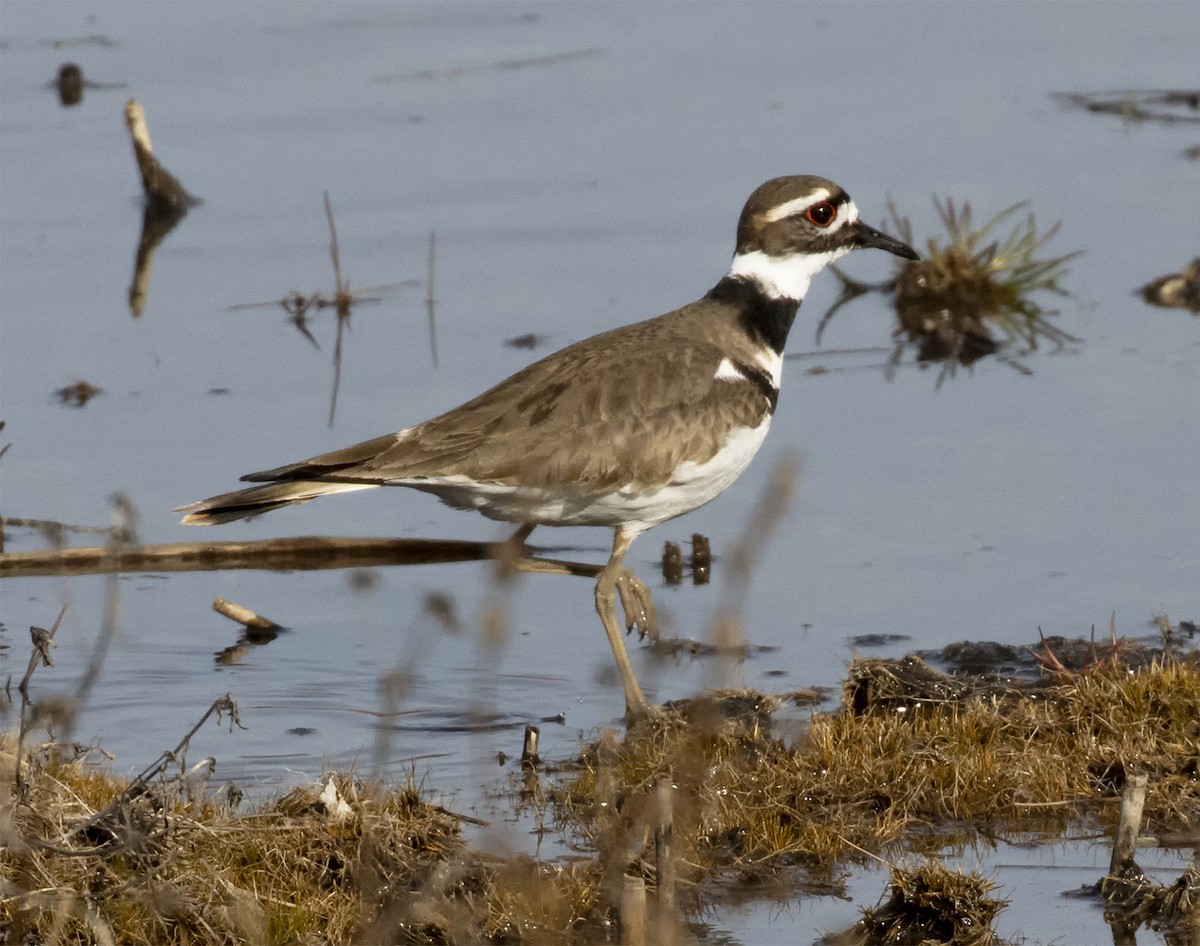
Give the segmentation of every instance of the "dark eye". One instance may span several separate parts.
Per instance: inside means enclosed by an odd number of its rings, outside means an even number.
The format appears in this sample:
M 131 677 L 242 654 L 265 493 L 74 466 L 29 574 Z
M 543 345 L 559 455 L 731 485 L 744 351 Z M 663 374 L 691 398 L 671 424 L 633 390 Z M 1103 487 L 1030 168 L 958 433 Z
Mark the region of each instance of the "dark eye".
M 837 207 L 830 201 L 822 201 L 807 208 L 804 213 L 805 218 L 814 225 L 820 228 L 828 227 L 837 217 Z

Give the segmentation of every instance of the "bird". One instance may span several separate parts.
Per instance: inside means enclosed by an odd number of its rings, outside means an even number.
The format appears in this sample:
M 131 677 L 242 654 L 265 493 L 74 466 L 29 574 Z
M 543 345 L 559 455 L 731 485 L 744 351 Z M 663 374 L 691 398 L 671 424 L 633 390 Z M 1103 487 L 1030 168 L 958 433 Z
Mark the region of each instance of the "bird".
M 811 280 L 825 267 L 856 248 L 879 248 L 906 260 L 920 259 L 912 247 L 860 221 L 858 208 L 843 188 L 822 176 L 794 175 L 770 179 L 752 191 L 738 219 L 734 254 L 728 272 L 700 299 L 657 317 L 609 330 L 572 344 L 525 367 L 466 403 L 414 426 L 315 457 L 240 477 L 256 485 L 177 508 L 186 524 L 209 525 L 243 519 L 326 495 L 385 486 L 403 486 L 434 494 L 446 504 L 519 526 L 509 542 L 520 553 L 535 526 L 599 526 L 614 531 L 610 555 L 597 577 L 593 598 L 622 679 L 628 721 L 657 713 L 638 683 L 615 613 L 619 594 L 628 630 L 657 633 L 650 589 L 623 562 L 632 541 L 646 529 L 707 504 L 735 482 L 762 445 L 778 403 L 785 343 Z M 516 567 L 536 572 L 535 560 L 521 554 Z

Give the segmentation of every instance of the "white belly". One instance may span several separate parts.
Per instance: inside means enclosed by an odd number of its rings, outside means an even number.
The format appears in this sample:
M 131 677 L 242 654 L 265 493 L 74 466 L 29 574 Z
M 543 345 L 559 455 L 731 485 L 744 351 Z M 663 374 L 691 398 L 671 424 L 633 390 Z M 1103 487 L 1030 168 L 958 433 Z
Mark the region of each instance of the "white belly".
M 523 487 L 473 481 L 461 476 L 397 481 L 397 485 L 404 485 L 434 493 L 450 505 L 460 508 L 477 510 L 490 518 L 512 522 L 551 525 L 623 526 L 627 532 L 635 534 L 706 504 L 730 486 L 745 469 L 764 442 L 771 421 L 768 415 L 757 428 L 738 428 L 732 432 L 719 452 L 704 464 L 686 462 L 677 467 L 670 482 L 657 488 L 623 488 L 602 494 L 583 494 L 568 486 L 559 489 Z

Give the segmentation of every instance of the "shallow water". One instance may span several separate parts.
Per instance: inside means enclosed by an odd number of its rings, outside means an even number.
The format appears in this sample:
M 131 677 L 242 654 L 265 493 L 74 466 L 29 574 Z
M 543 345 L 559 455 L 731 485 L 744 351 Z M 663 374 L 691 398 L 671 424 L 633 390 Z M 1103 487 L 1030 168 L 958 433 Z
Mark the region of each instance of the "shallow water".
M 846 186 L 871 223 L 882 223 L 889 195 L 923 238 L 942 235 L 929 195 L 971 200 L 979 220 L 1024 199 L 1043 226 L 1063 222 L 1047 252 L 1085 251 L 1072 263 L 1056 324 L 1084 343 L 1024 357 L 1029 376 L 989 359 L 937 386 L 937 369 L 880 370 L 880 356 L 827 354 L 789 362 L 773 433 L 750 471 L 716 503 L 643 536 L 628 561 L 655 580 L 662 541 L 710 535 L 717 557 L 713 586 L 655 589 L 667 632 L 705 640 L 723 590 L 722 565 L 780 457 L 801 451 L 803 486 L 756 571 L 744 614 L 749 642 L 764 648 L 740 668 L 633 653 L 645 686 L 660 701 L 731 681 L 771 690 L 837 684 L 857 634 L 907 636 L 872 653 L 895 655 L 970 637 L 1015 643 L 1109 626 L 1142 635 L 1157 612 L 1195 620 L 1200 602 L 1200 511 L 1191 474 L 1200 459 L 1200 319 L 1144 305 L 1135 287 L 1188 261 L 1198 249 L 1196 124 L 1131 124 L 1062 107 L 1049 92 L 1193 83 L 1200 14 L 1195 6 L 541 5 L 52 5 L 5 2 L 0 25 L 0 366 L 3 513 L 104 526 L 116 490 L 137 504 L 141 541 L 226 541 L 306 534 L 500 538 L 506 530 L 408 491 L 350 494 L 205 532 L 180 526 L 171 507 L 234 487 L 237 476 L 394 430 L 451 407 L 556 346 L 693 300 L 725 271 L 740 204 L 756 184 L 778 173 L 824 173 Z M 332 765 L 418 771 L 467 811 L 485 807 L 479 788 L 497 778 L 496 752 L 518 753 L 524 723 L 565 713 L 565 725 L 543 725 L 543 757 L 570 756 L 581 734 L 619 718 L 621 698 L 585 580 L 537 576 L 497 589 L 483 564 L 374 569 L 369 587 L 344 572 L 137 575 L 118 579 L 122 619 L 76 736 L 116 752 L 118 769 L 136 771 L 176 741 L 214 698 L 230 690 L 249 729 L 228 735 L 208 726 L 192 749 L 220 759 L 219 776 L 269 790 Z M 39 670 L 35 687 L 69 693 L 87 662 L 102 618 L 105 578 L 4 580 L 0 676 L 24 670 L 29 624 L 47 626 L 69 601 L 53 670 Z M 230 312 L 228 306 L 334 287 L 321 193 L 329 191 L 338 225 L 342 271 L 356 287 L 425 278 L 429 233 L 436 229 L 438 366 L 432 365 L 421 286 L 357 307 L 346 335 L 335 424 L 328 424 L 335 328 L 329 309 L 310 320 L 318 352 L 273 307 Z M 157 250 L 144 314 L 134 320 L 127 305 L 142 208 L 121 108 L 138 97 L 162 162 L 203 200 Z M 237 600 L 291 629 L 235 667 L 216 666 L 212 653 L 234 642 L 233 625 L 209 610 L 214 596 Z M 891 317 L 881 296 L 843 308 L 821 338 L 824 350 L 889 346 Z M 816 321 L 837 296 L 836 278 L 821 276 L 804 304 L 788 351 L 813 352 Z M 65 111 L 46 84 L 64 61 L 79 62 L 85 78 L 126 88 L 86 90 L 82 105 Z M 609 540 L 601 531 L 539 529 L 533 541 L 602 562 Z M 393 722 L 380 737 L 381 677 L 391 671 L 412 675 Z M 451 595 L 461 628 L 451 633 L 422 611 L 429 593 Z M 81 377 L 104 389 L 83 408 L 61 406 L 53 392 Z M 856 278 L 885 279 L 891 258 L 862 252 L 843 264 Z M 509 618 L 501 640 L 484 640 L 481 618 L 499 607 Z M 528 332 L 548 338 L 535 353 L 503 344 Z M 11 532 L 8 550 L 41 547 L 36 534 Z M 1022 929 L 1045 942 L 1055 936 L 1048 916 Z

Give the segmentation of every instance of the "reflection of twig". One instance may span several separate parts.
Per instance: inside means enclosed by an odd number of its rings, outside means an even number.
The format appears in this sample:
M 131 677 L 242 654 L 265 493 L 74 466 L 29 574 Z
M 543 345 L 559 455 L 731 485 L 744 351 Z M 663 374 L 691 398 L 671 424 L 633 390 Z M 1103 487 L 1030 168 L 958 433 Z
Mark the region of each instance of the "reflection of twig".
M 138 244 L 135 256 L 135 272 L 128 291 L 128 305 L 134 318 L 142 316 L 148 296 L 155 250 L 186 214 L 186 208 L 165 206 L 149 202 L 144 210 Z
M 339 311 L 337 322 L 333 360 L 334 373 L 331 392 L 328 426 L 332 428 L 334 424 L 338 392 L 340 387 L 343 335 L 347 320 L 341 316 Z
M 841 283 L 842 287 L 840 294 L 828 311 L 824 314 L 819 322 L 816 330 L 814 344 L 819 345 L 824 330 L 836 312 L 843 306 L 854 299 L 869 292 L 890 292 L 894 290 L 896 283 L 894 279 L 882 283 L 870 284 L 861 282 L 846 275 L 836 265 L 829 268 Z
M 599 55 L 602 50 L 595 48 L 586 48 L 578 50 L 569 51 L 528 58 L 503 60 L 471 66 L 462 66 L 439 69 L 426 69 L 413 72 L 378 77 L 376 81 L 385 83 L 415 80 L 434 80 L 458 78 L 470 74 L 491 71 L 510 71 L 533 67 L 544 67 L 556 65 L 560 63 Z
M 32 676 L 38 666 L 43 665 L 49 667 L 53 665 L 49 652 L 53 644 L 53 639 L 68 608 L 64 605 L 51 628 L 47 630 L 36 627 L 30 627 L 32 646 L 29 663 L 25 674 L 18 688 L 21 698 L 21 706 L 19 715 L 18 734 L 15 757 L 17 763 L 15 769 L 15 785 L 18 796 L 23 792 L 22 759 L 23 742 L 31 722 L 28 711 L 30 704 L 28 692 Z

